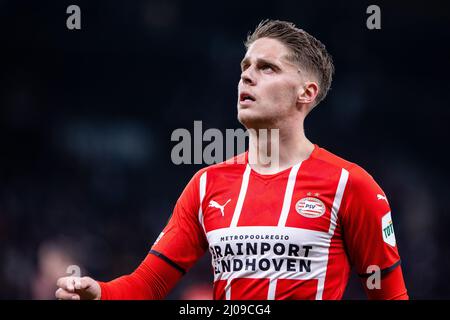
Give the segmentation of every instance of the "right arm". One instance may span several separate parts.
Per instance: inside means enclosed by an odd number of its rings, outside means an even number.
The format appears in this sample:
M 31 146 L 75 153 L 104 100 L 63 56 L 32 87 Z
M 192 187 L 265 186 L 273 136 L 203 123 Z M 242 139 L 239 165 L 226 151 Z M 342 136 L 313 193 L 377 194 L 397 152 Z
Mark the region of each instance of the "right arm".
M 57 283 L 58 289 L 55 294 L 58 299 L 67 300 L 126 300 L 163 299 L 181 278 L 183 274 L 178 270 L 174 268 L 160 258 L 152 254 L 148 254 L 144 260 L 134 272 L 128 275 L 122 276 L 109 282 L 100 282 L 88 277 L 76 278 L 78 277 L 64 277 L 59 279 Z
M 160 258 L 150 253 L 133 273 L 129 275 L 123 276 L 109 282 L 98 282 L 101 289 L 101 300 L 120 300 L 125 299 L 130 300 L 159 299 L 163 299 L 183 276 L 181 272 Z
M 60 278 L 57 283 L 58 289 L 55 294 L 58 299 L 95 299 L 108 300 L 129 299 L 163 299 L 183 276 L 207 250 L 207 241 L 202 227 L 198 219 L 198 213 L 200 204 L 199 187 L 199 172 L 191 180 L 184 190 L 177 202 L 170 220 L 144 260 L 134 272 L 108 282 L 100 282 L 88 277 L 77 278 L 73 277 Z

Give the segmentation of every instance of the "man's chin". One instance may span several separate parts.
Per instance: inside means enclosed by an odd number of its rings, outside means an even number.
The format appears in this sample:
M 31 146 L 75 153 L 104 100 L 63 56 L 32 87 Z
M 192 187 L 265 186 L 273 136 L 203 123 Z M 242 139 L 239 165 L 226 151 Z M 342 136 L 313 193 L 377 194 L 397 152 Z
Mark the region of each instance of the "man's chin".
M 247 129 L 257 129 L 266 128 L 268 125 L 268 119 L 264 118 L 259 115 L 252 114 L 251 110 L 240 110 L 238 113 L 238 121 Z
M 255 116 L 250 114 L 249 110 L 245 110 L 239 110 L 237 116 L 238 120 L 244 127 L 249 128 L 251 125 L 255 120 Z

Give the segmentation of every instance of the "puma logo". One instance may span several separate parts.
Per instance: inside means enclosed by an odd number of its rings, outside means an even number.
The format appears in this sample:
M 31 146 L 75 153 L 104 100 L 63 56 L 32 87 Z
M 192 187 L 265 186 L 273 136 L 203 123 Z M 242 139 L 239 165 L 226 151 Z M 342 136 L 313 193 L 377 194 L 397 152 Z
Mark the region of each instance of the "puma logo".
M 386 197 L 380 194 L 377 194 L 377 199 L 380 200 L 386 200 L 384 201 L 388 202 Z
M 211 207 L 216 208 L 220 210 L 222 214 L 223 217 L 224 215 L 224 210 L 225 206 L 229 203 L 230 200 L 231 202 L 231 199 L 228 199 L 224 205 L 220 205 L 220 204 L 213 200 L 210 201 L 208 207 Z

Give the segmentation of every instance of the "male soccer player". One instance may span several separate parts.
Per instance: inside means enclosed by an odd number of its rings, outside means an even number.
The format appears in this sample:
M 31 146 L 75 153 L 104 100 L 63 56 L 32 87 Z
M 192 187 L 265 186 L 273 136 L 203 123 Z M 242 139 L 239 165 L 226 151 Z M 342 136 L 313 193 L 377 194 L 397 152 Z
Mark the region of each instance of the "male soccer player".
M 57 299 L 163 299 L 171 289 L 206 251 L 211 252 L 214 281 L 213 299 L 342 299 L 352 265 L 360 276 L 369 299 L 408 299 L 401 268 L 388 200 L 383 191 L 369 174 L 356 164 L 347 161 L 310 142 L 305 136 L 303 128 L 304 119 L 319 102 L 324 99 L 330 87 L 334 67 L 330 56 L 321 42 L 289 22 L 266 20 L 261 23 L 247 39 L 245 56 L 241 63 L 242 72 L 238 87 L 238 119 L 249 131 L 249 150 L 229 161 L 204 168 L 195 174 L 176 203 L 172 216 L 145 259 L 133 273 L 108 282 L 98 282 L 88 277 L 77 278 L 65 277 L 58 280 Z M 279 157 L 277 166 L 264 162 L 261 145 L 268 144 L 274 135 L 261 135 L 259 129 L 279 129 Z

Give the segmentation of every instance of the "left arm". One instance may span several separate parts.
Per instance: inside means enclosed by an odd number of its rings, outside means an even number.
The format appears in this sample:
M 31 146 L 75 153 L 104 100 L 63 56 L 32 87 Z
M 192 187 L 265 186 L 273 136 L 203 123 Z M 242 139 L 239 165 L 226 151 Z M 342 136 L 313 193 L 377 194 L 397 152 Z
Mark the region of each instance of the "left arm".
M 356 270 L 361 278 L 364 288 L 369 299 L 409 299 L 402 273 L 400 257 L 394 232 L 391 211 L 386 195 L 372 177 L 362 168 L 356 166 L 349 170 L 349 179 L 343 200 L 343 209 L 341 219 L 343 227 L 344 239 L 349 257 Z M 380 270 L 378 274 L 373 274 L 371 270 Z

